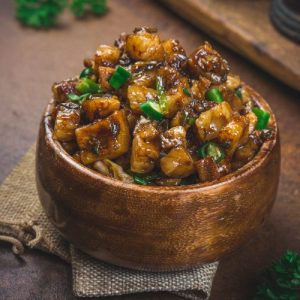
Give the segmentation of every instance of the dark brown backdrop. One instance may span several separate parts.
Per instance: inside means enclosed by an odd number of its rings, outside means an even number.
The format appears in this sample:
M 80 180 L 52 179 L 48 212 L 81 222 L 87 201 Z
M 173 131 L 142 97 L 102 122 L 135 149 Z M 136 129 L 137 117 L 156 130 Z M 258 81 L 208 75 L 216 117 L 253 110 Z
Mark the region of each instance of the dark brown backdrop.
M 14 11 L 11 0 L 1 0 L 0 7 L 0 99 L 0 141 L 0 180 L 1 182 L 36 138 L 37 128 L 42 111 L 50 96 L 50 87 L 53 81 L 63 79 L 79 72 L 82 68 L 81 60 L 85 57 L 91 55 L 99 43 L 112 43 L 121 31 L 131 31 L 133 27 L 141 25 L 156 25 L 160 30 L 163 37 L 176 37 L 190 51 L 205 39 L 211 39 L 184 22 L 154 1 L 138 0 L 111 0 L 109 14 L 99 18 L 91 17 L 81 21 L 76 21 L 68 14 L 64 15 L 58 28 L 47 31 L 37 31 L 20 26 L 13 17 Z M 300 252 L 300 141 L 300 96 L 296 93 L 234 53 L 216 44 L 215 45 L 231 63 L 232 70 L 240 74 L 242 78 L 256 89 L 268 100 L 277 116 L 281 132 L 282 148 L 282 172 L 279 193 L 271 218 L 255 237 L 237 253 L 222 262 L 213 285 L 212 300 L 227 299 L 246 299 L 250 297 L 256 283 L 258 271 L 288 248 Z M 23 258 L 19 259 L 12 255 L 8 246 L 0 243 L 0 299 L 73 299 L 71 292 L 71 272 L 69 267 L 59 259 L 36 251 L 27 251 Z M 121 297 L 121 299 L 178 299 L 178 297 L 162 294 L 141 295 Z

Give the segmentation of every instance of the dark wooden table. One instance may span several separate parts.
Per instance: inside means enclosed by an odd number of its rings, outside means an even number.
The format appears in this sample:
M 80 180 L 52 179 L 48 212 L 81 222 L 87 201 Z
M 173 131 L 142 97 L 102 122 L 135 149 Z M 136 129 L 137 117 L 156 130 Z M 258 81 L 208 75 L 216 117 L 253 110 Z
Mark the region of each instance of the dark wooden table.
M 121 31 L 129 32 L 136 26 L 145 24 L 157 26 L 164 37 L 176 37 L 190 51 L 205 40 L 209 38 L 171 13 L 155 1 L 133 0 L 111 0 L 109 14 L 99 18 L 90 17 L 81 21 L 76 21 L 67 12 L 62 18 L 59 27 L 48 31 L 37 31 L 20 26 L 15 20 L 12 0 L 1 0 L 0 9 L 0 68 L 1 72 L 0 89 L 1 96 L 0 107 L 1 114 L 0 123 L 0 181 L 2 181 L 36 138 L 37 128 L 42 111 L 51 94 L 50 87 L 55 80 L 61 80 L 79 72 L 82 68 L 81 62 L 84 57 L 91 55 L 98 44 L 103 43 L 111 44 Z M 248 62 L 243 58 L 219 45 L 215 45 L 231 63 L 232 70 L 240 74 L 243 80 L 250 84 L 268 100 L 276 114 L 281 132 L 282 152 L 282 170 L 278 197 L 270 219 L 257 235 L 235 254 L 221 262 L 212 289 L 212 300 L 240 299 L 248 299 L 253 292 L 258 272 L 272 260 L 277 257 L 287 248 L 300 252 L 300 95 L 290 89 Z M 0 244 L 0 299 L 74 299 L 71 290 L 71 268 L 58 258 L 37 251 L 27 250 L 22 258 L 15 257 L 6 244 Z M 171 294 L 154 294 L 117 297 L 112 299 L 179 299 Z

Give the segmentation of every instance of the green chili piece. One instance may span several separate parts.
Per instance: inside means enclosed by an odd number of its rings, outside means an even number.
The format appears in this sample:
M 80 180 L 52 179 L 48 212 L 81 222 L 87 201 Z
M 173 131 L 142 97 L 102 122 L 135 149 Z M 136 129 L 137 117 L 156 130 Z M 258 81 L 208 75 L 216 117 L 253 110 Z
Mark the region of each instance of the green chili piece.
M 217 162 L 221 161 L 225 157 L 224 153 L 218 145 L 212 142 L 208 142 L 204 144 L 203 144 L 198 151 L 198 155 L 202 158 L 209 156 L 213 158 L 215 162 Z
M 86 68 L 81 71 L 83 72 L 81 72 L 79 77 L 81 78 L 85 78 L 89 76 L 93 73 L 93 69 L 89 67 Z
M 270 115 L 270 113 L 263 110 L 259 108 L 255 107 L 252 110 L 252 111 L 257 117 L 257 121 L 256 128 L 257 130 L 261 130 L 266 129 L 269 121 Z
M 242 96 L 242 93 L 241 88 L 237 88 L 235 91 L 235 95 L 237 95 L 240 99 L 244 98 Z
M 167 99 L 165 94 L 162 94 L 159 98 L 159 103 L 160 109 L 162 113 L 167 111 Z
M 118 89 L 125 84 L 126 81 L 131 77 L 131 73 L 127 70 L 121 66 L 118 66 L 117 68 L 111 77 L 109 81 L 109 83 L 113 88 L 117 90 Z
M 162 113 L 167 111 L 167 100 L 166 96 L 164 92 L 163 82 L 161 76 L 157 77 L 156 85 L 156 89 L 158 97 L 158 101 L 160 108 L 160 109 Z
M 190 117 L 189 119 L 188 117 L 187 123 L 191 126 L 193 126 L 195 124 L 196 120 L 195 118 Z
M 183 91 L 186 95 L 191 97 L 192 95 L 190 91 L 186 88 L 184 86 Z
M 89 93 L 84 94 L 80 95 L 80 96 L 73 93 L 69 93 L 67 96 L 69 100 L 75 103 L 80 103 L 87 99 L 91 94 Z
M 140 176 L 136 175 L 133 175 L 134 184 L 135 183 L 141 185 L 148 185 L 151 183 L 149 182 Z
M 98 84 L 94 81 L 88 78 L 82 78 L 76 86 L 76 89 L 82 94 L 90 93 L 92 94 L 96 94 L 101 92 L 101 88 L 99 84 Z
M 208 100 L 213 101 L 217 103 L 221 103 L 223 100 L 223 98 L 219 89 L 217 88 L 211 88 L 207 93 L 206 95 L 208 99 Z
M 158 76 L 160 77 L 157 77 L 156 84 L 156 88 L 158 96 L 160 97 L 164 92 L 162 77 Z
M 151 119 L 159 121 L 162 120 L 163 116 L 161 109 L 158 103 L 152 100 L 150 100 L 140 105 L 140 108 L 145 114 L 147 116 Z

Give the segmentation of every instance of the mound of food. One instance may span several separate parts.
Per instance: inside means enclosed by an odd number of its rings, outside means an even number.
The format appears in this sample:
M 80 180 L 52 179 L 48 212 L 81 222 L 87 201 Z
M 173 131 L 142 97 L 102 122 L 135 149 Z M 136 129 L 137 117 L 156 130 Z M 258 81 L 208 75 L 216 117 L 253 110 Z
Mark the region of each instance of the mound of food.
M 268 127 L 269 113 L 261 109 L 254 96 L 241 82 L 237 75 L 230 74 L 228 63 L 207 41 L 188 56 L 178 40 L 161 40 L 155 29 L 144 27 L 135 29 L 132 34 L 121 34 L 113 46 L 102 45 L 98 47 L 93 58 L 84 60 L 85 67 L 80 76 L 54 84 L 52 88 L 56 107 L 54 114 L 53 136 L 76 161 L 100 173 L 123 181 L 146 185 L 184 185 L 215 180 L 241 167 L 253 158 L 265 140 L 273 137 L 273 129 Z

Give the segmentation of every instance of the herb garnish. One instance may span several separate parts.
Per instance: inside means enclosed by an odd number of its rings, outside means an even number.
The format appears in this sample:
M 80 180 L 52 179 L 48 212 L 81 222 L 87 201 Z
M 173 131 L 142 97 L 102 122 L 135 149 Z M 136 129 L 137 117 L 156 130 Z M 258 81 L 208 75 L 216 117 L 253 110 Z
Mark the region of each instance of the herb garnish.
M 81 95 L 80 96 L 73 93 L 69 93 L 67 96 L 69 100 L 75 103 L 79 103 L 80 104 L 85 100 L 91 95 L 90 93 L 86 93 Z
M 268 268 L 261 273 L 260 283 L 257 287 L 256 294 L 254 300 L 300 300 L 300 256 L 296 253 L 292 251 L 288 250 L 281 258 L 277 260 Z

